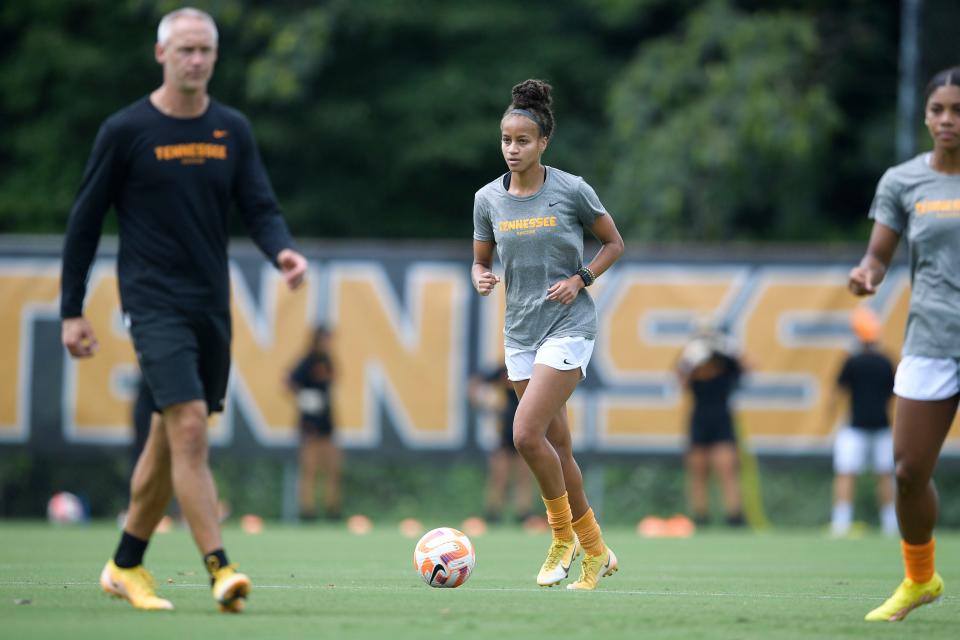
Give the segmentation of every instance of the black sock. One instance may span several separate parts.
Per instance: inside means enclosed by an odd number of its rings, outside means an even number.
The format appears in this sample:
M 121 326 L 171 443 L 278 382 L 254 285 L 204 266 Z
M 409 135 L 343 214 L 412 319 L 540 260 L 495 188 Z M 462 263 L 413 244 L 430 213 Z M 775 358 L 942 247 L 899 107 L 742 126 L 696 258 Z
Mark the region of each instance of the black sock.
M 224 550 L 222 548 L 214 551 L 204 556 L 204 563 L 212 578 L 215 572 L 229 564 Z
M 142 564 L 143 559 L 149 540 L 142 540 L 123 530 L 120 542 L 114 556 L 114 561 L 117 566 L 121 568 L 131 568 Z

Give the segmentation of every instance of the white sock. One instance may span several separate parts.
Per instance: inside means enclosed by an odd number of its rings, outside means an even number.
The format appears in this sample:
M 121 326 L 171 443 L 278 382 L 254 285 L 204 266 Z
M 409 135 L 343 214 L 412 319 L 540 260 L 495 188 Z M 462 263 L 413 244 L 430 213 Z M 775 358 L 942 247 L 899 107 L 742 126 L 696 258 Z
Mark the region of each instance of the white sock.
M 890 502 L 881 507 L 880 516 L 882 530 L 885 535 L 898 535 L 899 533 L 898 523 L 896 511 L 894 502 Z
M 831 532 L 836 535 L 843 535 L 849 532 L 852 524 L 853 510 L 852 502 L 838 502 L 833 505 L 831 524 Z

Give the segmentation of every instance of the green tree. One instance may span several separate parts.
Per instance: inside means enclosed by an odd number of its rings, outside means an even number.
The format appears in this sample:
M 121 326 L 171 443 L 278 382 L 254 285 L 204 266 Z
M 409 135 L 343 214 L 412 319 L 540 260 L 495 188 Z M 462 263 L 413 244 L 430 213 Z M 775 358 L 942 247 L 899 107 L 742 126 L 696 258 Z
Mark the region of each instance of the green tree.
M 318 3 L 247 0 L 195 0 L 215 17 L 220 29 L 220 61 L 210 89 L 215 97 L 248 113 L 278 195 L 297 236 L 469 239 L 473 192 L 505 170 L 498 147 L 497 124 L 513 84 L 530 76 L 548 79 L 555 87 L 558 128 L 544 161 L 583 176 L 595 186 L 626 232 L 637 238 L 713 240 L 863 238 L 864 214 L 880 173 L 892 163 L 898 32 L 898 3 L 809 0 L 546 0 L 470 2 L 466 0 L 327 0 Z M 61 232 L 99 123 L 110 114 L 154 89 L 162 77 L 152 55 L 156 24 L 179 0 L 11 0 L 0 3 L 0 232 Z M 960 10 L 952 0 L 925 0 L 922 76 L 956 62 L 950 31 Z
M 88 153 L 100 122 L 109 113 L 104 106 L 105 98 L 131 92 L 131 98 L 148 90 L 150 83 L 144 83 L 143 64 L 130 52 L 141 51 L 148 62 L 156 23 L 144 8 L 133 2 L 107 9 L 104 3 L 93 0 L 73 0 L 69 2 L 6 2 L 0 5 L 0 114 L 3 134 L 0 138 L 0 231 L 61 232 Z M 122 106 L 115 102 L 110 109 Z
M 500 0 L 478 3 L 425 0 L 418 2 L 357 2 L 334 0 L 317 9 L 281 15 L 281 10 L 270 10 L 278 27 L 248 68 L 245 98 L 263 141 L 270 168 L 294 226 L 322 236 L 439 237 L 469 239 L 472 226 L 472 194 L 504 170 L 498 143 L 498 121 L 509 100 L 511 85 L 529 77 L 542 77 L 556 83 L 559 130 L 546 161 L 598 178 L 596 159 L 603 144 L 605 87 L 619 66 L 606 47 L 588 0 L 561 3 Z
M 824 150 L 840 118 L 826 86 L 816 77 L 818 39 L 813 20 L 802 13 L 785 11 L 744 13 L 722 0 L 711 0 L 690 14 L 680 31 L 644 44 L 614 86 L 610 105 L 615 163 L 609 196 L 628 236 L 652 240 L 728 240 L 736 238 L 809 238 L 815 226 L 818 181 L 822 180 Z
M 328 237 L 470 237 L 472 193 L 505 169 L 498 148 L 497 123 L 514 84 L 528 77 L 543 77 L 556 83 L 559 130 L 547 161 L 598 181 L 605 88 L 627 55 L 603 40 L 609 30 L 590 0 L 470 3 L 441 0 L 360 2 L 332 0 L 322 3 L 265 3 L 252 0 L 198 0 L 195 5 L 211 12 L 220 27 L 220 61 L 210 89 L 214 96 L 245 111 L 253 122 L 269 172 L 295 233 Z M 7 135 L 0 137 L 0 231 L 61 232 L 97 128 L 106 116 L 151 91 L 161 80 L 152 52 L 156 21 L 180 2 L 131 0 L 110 3 L 87 0 L 36 1 L 18 0 L 0 6 L 0 112 Z

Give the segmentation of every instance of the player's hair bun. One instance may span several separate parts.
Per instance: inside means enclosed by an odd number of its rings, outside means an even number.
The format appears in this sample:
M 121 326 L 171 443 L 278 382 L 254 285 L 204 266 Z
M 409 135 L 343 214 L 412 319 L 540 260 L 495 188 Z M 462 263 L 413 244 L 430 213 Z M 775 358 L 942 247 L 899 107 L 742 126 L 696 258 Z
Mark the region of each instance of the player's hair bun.
M 548 138 L 552 136 L 555 128 L 555 119 L 551 108 L 552 100 L 551 92 L 553 88 L 546 81 L 535 79 L 528 79 L 512 87 L 512 101 L 504 115 L 505 118 L 512 109 L 526 110 L 535 116 L 533 119 L 540 128 L 540 134 Z
M 528 79 L 516 85 L 512 89 L 512 103 L 516 108 L 527 109 L 549 110 L 552 103 L 551 91 L 553 87 L 544 81 L 535 79 Z

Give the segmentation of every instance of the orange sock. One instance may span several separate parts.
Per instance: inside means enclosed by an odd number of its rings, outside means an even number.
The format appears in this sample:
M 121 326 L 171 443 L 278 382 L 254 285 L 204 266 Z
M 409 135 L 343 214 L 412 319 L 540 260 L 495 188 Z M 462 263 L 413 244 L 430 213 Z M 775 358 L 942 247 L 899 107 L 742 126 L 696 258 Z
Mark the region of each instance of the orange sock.
M 547 510 L 547 519 L 550 526 L 553 531 L 553 537 L 561 540 L 568 541 L 573 539 L 573 530 L 571 526 L 572 518 L 572 513 L 569 504 L 567 492 L 557 498 L 552 499 L 542 498 Z
M 901 540 L 901 547 L 904 560 L 906 577 L 918 584 L 929 582 L 934 575 L 935 542 L 932 538 L 927 544 L 913 545 Z
M 606 546 L 603 540 L 601 530 L 596 520 L 592 509 L 588 509 L 586 513 L 576 521 L 572 523 L 572 528 L 576 533 L 582 547 L 592 556 L 598 556 L 604 554 Z

